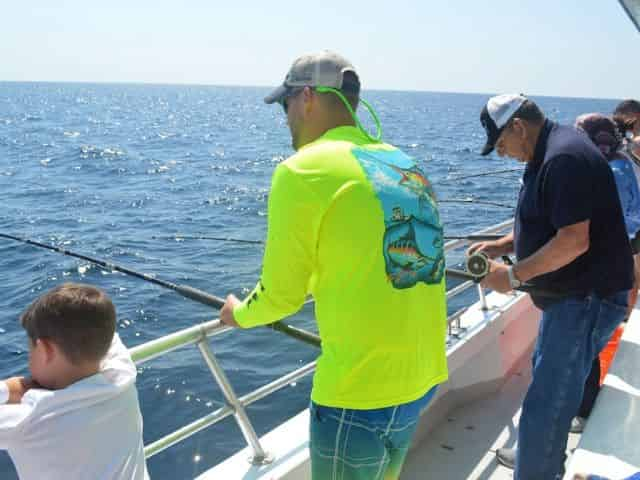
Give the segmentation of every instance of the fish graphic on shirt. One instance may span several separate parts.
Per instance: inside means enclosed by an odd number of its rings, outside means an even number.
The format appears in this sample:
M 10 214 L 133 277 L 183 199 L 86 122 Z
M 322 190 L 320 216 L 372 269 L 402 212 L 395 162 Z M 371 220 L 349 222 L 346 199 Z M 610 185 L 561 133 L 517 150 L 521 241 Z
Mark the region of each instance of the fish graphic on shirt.
M 428 195 L 431 185 L 427 178 L 424 175 L 416 165 L 409 168 L 402 168 L 392 164 L 384 163 L 390 168 L 397 173 L 400 174 L 402 178 L 400 179 L 399 184 L 402 185 L 411 190 L 419 195 Z

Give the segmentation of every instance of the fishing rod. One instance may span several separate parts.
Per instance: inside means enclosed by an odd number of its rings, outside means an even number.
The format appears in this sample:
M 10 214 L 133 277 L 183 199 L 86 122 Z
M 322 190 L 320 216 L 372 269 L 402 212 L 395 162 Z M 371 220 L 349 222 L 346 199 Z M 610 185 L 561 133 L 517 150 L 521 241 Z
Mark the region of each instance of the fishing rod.
M 106 270 L 115 271 L 137 278 L 174 291 L 184 297 L 219 310 L 226 304 L 224 299 L 187 285 L 180 285 L 103 260 L 32 240 L 0 232 L 0 237 L 52 251 L 68 256 L 84 260 L 96 265 Z M 489 258 L 483 253 L 477 253 L 468 257 L 465 264 L 467 271 L 449 268 L 445 270 L 447 277 L 465 280 L 471 280 L 478 283 L 489 273 Z M 279 321 L 265 326 L 266 327 L 321 349 L 321 340 L 319 336 L 307 331 Z M 563 295 L 542 290 L 527 283 L 516 289 L 531 294 L 553 298 Z M 470 235 L 464 238 L 484 239 L 489 238 L 494 239 L 495 235 Z M 511 263 L 508 257 L 504 260 Z
M 68 256 L 84 260 L 109 271 L 116 271 L 154 284 L 174 291 L 184 297 L 219 310 L 224 306 L 226 300 L 190 286 L 177 284 L 156 278 L 151 275 L 143 273 L 96 258 L 67 250 L 59 247 L 12 235 L 0 233 L 0 237 L 52 251 Z M 320 337 L 312 333 L 281 322 L 277 322 L 266 326 L 280 332 L 314 346 L 320 347 Z
M 151 239 L 170 240 L 206 240 L 232 242 L 254 244 L 264 244 L 264 241 L 260 240 L 251 240 L 228 237 L 222 237 L 202 235 L 186 235 L 176 234 L 172 236 L 152 236 Z M 472 235 L 444 236 L 444 240 L 459 240 L 482 241 L 487 241 L 496 240 L 501 238 L 505 235 L 493 234 L 470 234 Z

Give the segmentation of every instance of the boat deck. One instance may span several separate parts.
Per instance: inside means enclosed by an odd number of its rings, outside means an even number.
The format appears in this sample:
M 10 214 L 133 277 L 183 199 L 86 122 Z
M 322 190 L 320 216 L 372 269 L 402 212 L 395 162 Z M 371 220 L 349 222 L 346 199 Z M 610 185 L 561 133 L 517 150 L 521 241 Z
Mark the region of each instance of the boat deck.
M 526 359 L 499 391 L 477 401 L 453 410 L 427 437 L 424 441 L 411 450 L 401 476 L 401 480 L 445 479 L 458 480 L 500 480 L 513 478 L 513 471 L 498 464 L 495 457 L 496 449 L 505 446 L 514 448 L 517 437 L 517 427 L 522 401 L 531 378 L 530 361 Z M 567 456 L 576 448 L 580 435 L 570 434 L 567 447 Z

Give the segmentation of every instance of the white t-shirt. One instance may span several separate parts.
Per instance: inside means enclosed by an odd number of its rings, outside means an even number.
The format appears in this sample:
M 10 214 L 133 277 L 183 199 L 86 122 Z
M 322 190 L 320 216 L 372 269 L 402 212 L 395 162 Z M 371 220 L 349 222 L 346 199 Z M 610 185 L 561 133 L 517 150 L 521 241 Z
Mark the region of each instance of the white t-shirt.
M 148 479 L 143 449 L 142 421 L 135 384 L 136 368 L 126 348 L 116 334 L 99 373 L 81 380 L 61 390 L 32 389 L 26 392 L 20 404 L 0 404 L 0 448 L 7 450 L 15 465 L 21 480 L 91 480 L 114 479 L 139 480 Z M 4 391 L 0 398 L 6 402 L 6 383 L 0 382 Z

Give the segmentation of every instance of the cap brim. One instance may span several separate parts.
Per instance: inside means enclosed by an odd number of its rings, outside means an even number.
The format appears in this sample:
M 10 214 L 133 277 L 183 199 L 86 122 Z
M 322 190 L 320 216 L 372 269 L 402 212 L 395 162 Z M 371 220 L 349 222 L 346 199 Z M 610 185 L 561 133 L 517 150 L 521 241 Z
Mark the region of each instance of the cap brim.
M 263 99 L 266 104 L 272 104 L 277 102 L 281 102 L 282 100 L 288 92 L 290 88 L 283 84 L 278 87 L 272 92 Z
M 494 150 L 495 146 L 496 145 L 490 142 L 488 140 L 481 152 L 481 155 L 484 156 L 488 155 L 490 153 Z

